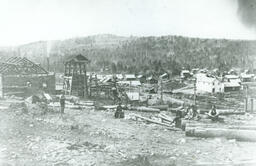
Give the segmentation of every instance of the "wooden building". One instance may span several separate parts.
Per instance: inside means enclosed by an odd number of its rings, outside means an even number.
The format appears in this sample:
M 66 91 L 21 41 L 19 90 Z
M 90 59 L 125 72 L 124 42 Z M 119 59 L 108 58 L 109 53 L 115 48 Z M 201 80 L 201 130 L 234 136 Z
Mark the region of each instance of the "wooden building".
M 64 65 L 64 81 L 63 88 L 65 92 L 65 94 L 78 96 L 83 97 L 87 95 L 88 95 L 88 85 L 87 81 L 88 79 L 86 73 L 87 72 L 86 67 L 89 62 L 89 60 L 84 56 L 80 54 L 78 55 L 71 56 L 65 60 Z
M 40 66 L 24 57 L 25 58 L 17 57 L 12 57 L 10 58 L 3 60 L 5 61 L 0 62 L 0 97 L 2 97 L 10 95 L 16 95 L 26 97 L 24 96 L 29 96 L 36 93 L 41 90 L 47 93 L 55 93 L 55 75 L 54 73 L 50 73 L 44 69 Z

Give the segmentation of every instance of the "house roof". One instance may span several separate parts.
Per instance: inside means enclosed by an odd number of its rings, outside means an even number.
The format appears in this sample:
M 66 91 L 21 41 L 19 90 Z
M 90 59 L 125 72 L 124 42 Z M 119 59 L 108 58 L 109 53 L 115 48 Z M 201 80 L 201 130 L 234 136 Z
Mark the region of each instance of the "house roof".
M 130 85 L 136 87 L 137 86 L 141 86 L 141 85 L 140 81 L 134 80 L 132 81 L 120 81 L 116 83 L 121 84 L 122 84 L 125 85 L 123 84 Z
M 240 87 L 240 84 L 236 82 L 224 82 L 224 87 Z
M 252 78 L 256 75 L 252 74 L 248 74 L 242 73 L 241 76 L 243 78 Z
M 235 75 L 225 75 L 225 78 L 230 79 L 239 79 L 239 76 Z
M 4 62 L 0 62 L 0 73 L 3 74 L 9 75 L 24 74 L 48 74 L 48 73 L 45 69 L 31 61 L 24 57 L 23 58 L 19 57 L 12 57 L 8 59 L 7 58 Z
M 183 70 L 180 72 L 185 73 L 190 73 L 190 71 L 188 70 Z
M 125 76 L 126 80 L 127 78 L 132 79 L 136 78 L 137 77 L 133 74 L 126 74 Z
M 77 54 L 79 55 L 72 55 L 68 57 L 64 60 L 65 63 L 69 62 L 73 62 L 71 61 L 75 62 L 88 63 L 89 61 L 89 59 L 81 54 Z
M 119 79 L 123 79 L 123 75 L 121 74 L 116 74 L 116 77 Z
M 127 96 L 129 99 L 129 100 L 134 101 L 138 101 L 139 99 L 139 93 L 137 92 L 126 92 Z

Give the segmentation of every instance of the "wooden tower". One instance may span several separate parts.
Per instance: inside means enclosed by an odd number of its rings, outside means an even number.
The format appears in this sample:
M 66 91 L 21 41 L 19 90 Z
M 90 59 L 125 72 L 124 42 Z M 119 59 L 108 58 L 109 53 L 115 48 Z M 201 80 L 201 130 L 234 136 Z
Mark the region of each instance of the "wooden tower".
M 65 92 L 65 94 L 69 95 L 73 95 L 83 97 L 88 94 L 87 78 L 86 71 L 86 67 L 89 62 L 89 60 L 84 56 L 80 54 L 78 55 L 72 56 L 65 60 L 64 65 L 65 65 L 64 72 L 64 79 L 63 88 Z

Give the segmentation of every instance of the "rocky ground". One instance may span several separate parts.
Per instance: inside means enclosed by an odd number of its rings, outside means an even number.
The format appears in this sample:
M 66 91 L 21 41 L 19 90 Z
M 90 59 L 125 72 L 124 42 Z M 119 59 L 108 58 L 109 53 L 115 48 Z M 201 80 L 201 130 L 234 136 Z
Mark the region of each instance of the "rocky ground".
M 62 165 L 109 166 L 158 166 L 167 165 L 171 166 L 180 165 L 194 165 L 207 162 L 213 163 L 226 162 L 244 162 L 254 160 L 256 155 L 256 143 L 242 142 L 238 142 L 235 140 L 228 140 L 220 138 L 212 139 L 207 139 L 186 137 L 183 131 L 176 132 L 168 130 L 164 127 L 133 120 L 131 112 L 126 112 L 126 119 L 113 119 L 113 111 L 97 111 L 92 107 L 88 107 L 81 110 L 71 109 L 66 110 L 65 116 L 60 115 L 57 108 L 51 109 L 47 112 L 37 112 L 37 106 L 28 111 L 21 109 L 20 104 L 7 108 L 2 106 L 0 110 L 0 165 L 10 166 L 11 165 L 24 165 L 28 166 L 33 165 L 54 165 L 58 166 Z M 241 117 L 237 117 L 233 119 L 248 119 L 246 114 Z M 251 122 L 256 119 L 255 117 L 250 115 L 249 118 Z M 1 101 L 0 104 L 7 103 L 7 101 Z

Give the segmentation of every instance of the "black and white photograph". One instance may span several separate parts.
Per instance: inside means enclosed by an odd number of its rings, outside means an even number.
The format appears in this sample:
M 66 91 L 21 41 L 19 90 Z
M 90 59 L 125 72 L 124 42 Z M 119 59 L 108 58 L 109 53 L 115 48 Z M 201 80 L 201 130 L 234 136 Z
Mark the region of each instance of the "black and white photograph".
M 0 0 L 0 166 L 256 166 L 256 0 Z

